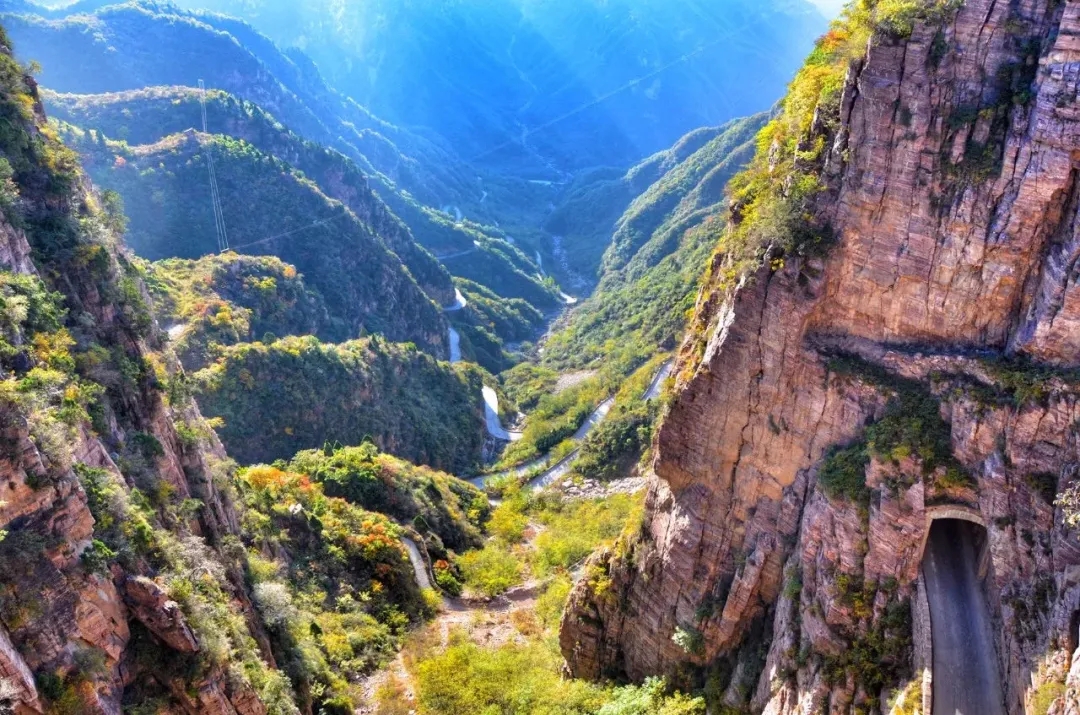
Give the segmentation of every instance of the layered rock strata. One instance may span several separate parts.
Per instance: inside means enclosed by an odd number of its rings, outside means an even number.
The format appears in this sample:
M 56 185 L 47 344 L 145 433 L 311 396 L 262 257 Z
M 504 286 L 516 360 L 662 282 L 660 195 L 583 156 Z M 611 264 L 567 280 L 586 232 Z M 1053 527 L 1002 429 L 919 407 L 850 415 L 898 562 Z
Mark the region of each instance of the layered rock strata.
M 849 69 L 837 131 L 829 133 L 823 175 L 828 187 L 815 212 L 838 236 L 827 258 L 774 261 L 730 290 L 715 277 L 697 302 L 698 327 L 682 350 L 675 399 L 658 435 L 645 524 L 640 533 L 594 560 L 571 596 L 560 638 L 570 672 L 585 677 L 663 673 L 704 684 L 722 704 L 770 713 L 889 711 L 888 696 L 914 678 L 910 609 L 933 507 L 948 504 L 969 509 L 986 522 L 990 559 L 986 590 L 998 634 L 997 653 L 1009 713 L 1053 690 L 1059 712 L 1077 712 L 1076 615 L 1080 606 L 1080 544 L 1052 499 L 1075 480 L 1080 399 L 1070 368 L 1080 365 L 1077 174 L 1080 169 L 1080 3 L 968 1 L 944 21 L 916 21 L 908 39 L 875 34 L 864 57 Z M 866 501 L 829 494 L 819 483 L 820 471 L 834 450 L 860 441 L 897 399 L 897 383 L 922 391 L 937 401 L 955 468 L 927 470 L 919 454 L 870 454 L 865 470 Z

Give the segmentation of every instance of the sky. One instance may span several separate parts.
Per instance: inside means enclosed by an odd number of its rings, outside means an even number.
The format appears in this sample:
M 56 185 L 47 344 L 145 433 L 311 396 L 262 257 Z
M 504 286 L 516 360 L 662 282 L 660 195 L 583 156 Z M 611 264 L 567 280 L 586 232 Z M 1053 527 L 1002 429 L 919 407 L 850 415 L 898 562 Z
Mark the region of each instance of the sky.
M 830 20 L 836 17 L 845 4 L 846 0 L 810 0 L 826 18 Z

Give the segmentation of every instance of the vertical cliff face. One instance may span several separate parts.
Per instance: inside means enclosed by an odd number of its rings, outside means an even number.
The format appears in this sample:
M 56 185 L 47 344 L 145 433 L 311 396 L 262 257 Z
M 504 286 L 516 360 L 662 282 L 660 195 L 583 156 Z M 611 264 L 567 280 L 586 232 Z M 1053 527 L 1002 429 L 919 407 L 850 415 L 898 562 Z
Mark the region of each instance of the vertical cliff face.
M 697 307 L 697 331 L 684 346 L 675 398 L 659 433 L 645 526 L 615 552 L 599 555 L 573 594 L 560 639 L 571 672 L 588 677 L 663 672 L 704 682 L 717 703 L 772 713 L 883 711 L 889 691 L 913 681 L 907 697 L 917 698 L 919 669 L 928 665 L 928 625 L 919 584 L 924 541 L 935 518 L 961 518 L 986 527 L 986 594 L 997 635 L 997 661 L 1009 713 L 1039 696 L 1075 712 L 1080 671 L 1070 675 L 1076 641 L 1078 542 L 1052 501 L 1075 479 L 1080 398 L 1072 369 L 1080 363 L 1076 261 L 1080 241 L 1076 184 L 1079 156 L 1080 3 L 966 1 L 961 7 L 933 7 L 899 32 L 875 31 L 864 54 L 852 62 L 836 107 L 819 106 L 799 147 L 823 146 L 815 168 L 822 186 L 803 220 L 830 227 L 837 240 L 824 258 L 767 252 L 764 266 L 730 286 L 732 256 L 719 253 Z
M 118 219 L 87 186 L 75 158 L 47 128 L 34 84 L 12 59 L 4 36 L 0 42 L 0 371 L 0 643 L 0 711 L 17 713 L 120 713 L 125 702 L 150 703 L 158 696 L 184 705 L 169 712 L 263 715 L 267 710 L 255 688 L 267 685 L 258 668 L 227 668 L 262 661 L 236 652 L 216 655 L 204 632 L 198 636 L 179 605 L 151 578 L 165 576 L 170 562 L 198 563 L 203 576 L 196 590 L 212 587 L 225 594 L 217 614 L 203 613 L 210 621 L 230 613 L 236 632 L 226 635 L 258 654 L 259 622 L 246 595 L 241 574 L 210 547 L 239 532 L 236 513 L 214 470 L 226 457 L 189 397 L 165 389 L 179 373 L 153 356 L 147 344 L 160 339 L 148 313 L 146 292 L 118 246 Z

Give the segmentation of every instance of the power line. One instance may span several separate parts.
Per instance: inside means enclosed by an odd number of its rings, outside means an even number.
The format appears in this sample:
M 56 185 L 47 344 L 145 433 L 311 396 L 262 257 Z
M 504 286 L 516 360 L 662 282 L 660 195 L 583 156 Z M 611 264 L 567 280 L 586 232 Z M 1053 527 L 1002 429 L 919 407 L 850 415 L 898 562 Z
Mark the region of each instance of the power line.
M 231 250 L 240 250 L 291 236 L 316 227 L 330 223 L 350 214 L 346 210 L 339 214 L 292 230 L 233 247 L 229 245 L 227 229 L 222 208 L 221 193 L 216 173 L 216 168 L 213 157 L 213 141 L 207 144 L 207 161 L 211 192 L 212 207 L 217 237 L 217 244 L 219 253 Z M 207 94 L 204 81 L 200 79 L 198 85 L 200 92 L 201 113 L 203 133 L 209 137 L 206 101 Z
M 348 212 L 343 210 L 340 214 L 325 219 L 319 220 L 307 225 L 279 234 L 261 239 L 237 246 L 230 249 L 236 251 L 288 237 L 319 226 L 325 225 L 350 215 Z
M 213 156 L 213 140 L 207 143 L 206 149 L 208 170 L 210 179 L 211 197 L 219 253 L 229 249 L 228 236 L 221 204 L 220 192 L 218 184 Z M 209 136 L 206 103 L 206 91 L 204 82 L 200 79 L 198 83 L 200 94 L 201 113 L 203 129 L 203 134 Z
M 537 127 L 525 130 L 525 137 L 541 132 L 602 103 L 623 92 L 653 78 L 686 61 L 726 41 L 749 25 L 747 22 L 742 27 L 731 30 L 715 40 L 681 56 L 650 72 L 637 78 Z M 215 225 L 218 231 L 218 240 L 219 252 L 244 249 L 288 237 L 332 222 L 350 214 L 346 210 L 335 216 L 320 220 L 295 229 L 230 248 L 220 201 L 220 196 L 212 154 L 208 149 L 208 163 L 211 180 L 211 190 L 214 209 Z M 206 92 L 203 80 L 199 80 L 199 87 L 201 94 L 203 129 L 205 135 L 209 133 L 207 127 Z M 469 159 L 471 163 L 519 142 L 510 140 Z M 440 260 L 449 259 L 472 251 L 467 251 L 460 254 L 453 254 Z

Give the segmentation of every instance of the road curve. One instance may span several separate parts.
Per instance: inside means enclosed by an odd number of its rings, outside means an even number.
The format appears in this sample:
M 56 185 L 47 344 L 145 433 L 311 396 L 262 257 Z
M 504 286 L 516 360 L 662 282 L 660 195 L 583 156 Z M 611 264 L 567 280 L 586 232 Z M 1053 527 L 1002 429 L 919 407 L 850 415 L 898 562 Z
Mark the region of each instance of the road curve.
M 573 464 L 580 452 L 580 448 L 575 450 L 547 470 L 530 481 L 528 486 L 533 489 L 542 489 L 560 480 L 570 472 Z M 614 405 L 614 398 L 610 398 L 600 405 L 596 411 L 591 415 L 574 436 L 575 440 L 582 441 L 599 424 L 603 421 Z M 657 398 L 662 391 L 664 383 L 673 369 L 673 361 L 668 361 L 661 366 L 643 396 L 646 401 Z
M 522 439 L 522 433 L 507 430 L 503 427 L 499 414 L 499 403 L 498 396 L 494 389 L 484 385 L 482 390 L 485 406 L 485 415 L 486 427 L 489 434 L 496 439 L 512 442 Z
M 422 589 L 432 589 L 432 583 L 428 573 L 427 566 L 415 542 L 406 537 L 402 537 L 402 543 L 404 544 L 414 571 L 414 575 L 418 586 Z
M 541 489 L 557 481 L 570 472 L 570 468 L 580 452 L 580 448 L 575 450 L 528 481 L 528 487 L 532 489 Z M 548 464 L 549 455 L 544 455 L 510 469 L 473 478 L 467 481 L 482 489 L 489 479 L 512 475 L 523 478 Z M 610 398 L 599 405 L 573 436 L 573 440 L 581 442 L 591 431 L 605 419 L 614 405 L 614 398 Z M 664 383 L 672 371 L 673 361 L 669 360 L 660 367 L 644 394 L 644 400 L 656 399 L 660 394 Z
M 933 715 L 1006 715 L 992 627 L 986 601 L 976 573 L 978 558 L 970 529 L 966 523 L 953 520 L 938 520 L 932 525 L 922 566 L 931 613 L 933 664 Z

